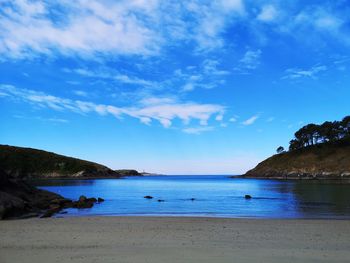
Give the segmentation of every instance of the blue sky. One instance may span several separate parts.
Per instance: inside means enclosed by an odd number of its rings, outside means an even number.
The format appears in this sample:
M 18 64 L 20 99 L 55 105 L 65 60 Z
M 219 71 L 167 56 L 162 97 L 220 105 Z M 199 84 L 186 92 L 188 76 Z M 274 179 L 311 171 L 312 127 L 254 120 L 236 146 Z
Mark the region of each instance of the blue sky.
M 340 119 L 350 112 L 350 69 L 350 1 L 344 1 L 251 0 L 183 1 L 140 0 L 116 1 L 104 0 L 56 1 L 0 0 L 0 143 L 44 149 L 101 163 L 113 168 L 129 168 L 169 174 L 240 174 L 274 153 L 278 145 L 287 146 L 295 131 L 305 124 Z

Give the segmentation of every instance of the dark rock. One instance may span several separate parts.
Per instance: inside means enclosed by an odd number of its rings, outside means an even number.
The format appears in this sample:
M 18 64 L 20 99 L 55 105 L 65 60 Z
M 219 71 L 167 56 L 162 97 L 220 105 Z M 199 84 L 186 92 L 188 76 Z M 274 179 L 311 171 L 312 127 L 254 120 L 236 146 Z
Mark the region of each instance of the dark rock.
M 78 202 L 73 202 L 72 205 L 73 208 L 83 209 L 86 208 L 92 208 L 94 204 L 93 202 L 84 202 L 76 201 Z
M 102 198 L 98 197 L 97 202 L 100 203 L 106 201 Z
M 0 219 L 4 219 L 5 218 L 14 216 L 18 214 L 19 215 L 25 212 L 27 212 L 26 209 L 26 203 L 22 199 L 4 192 L 0 192 Z
M 245 199 L 251 199 L 253 197 L 250 195 L 245 195 Z
M 193 201 L 197 200 L 194 198 L 189 199 L 192 201 Z
M 160 202 L 164 202 L 166 200 L 159 199 L 156 201 Z
M 83 195 L 79 197 L 78 201 L 73 201 L 65 198 L 57 194 L 47 191 L 38 189 L 19 179 L 16 179 L 10 176 L 5 172 L 0 169 L 0 219 L 25 218 L 41 215 L 42 218 L 51 217 L 66 208 L 91 208 L 95 203 L 104 201 L 102 198 L 97 199 L 93 197 L 89 198 Z
M 97 199 L 93 197 L 92 198 L 88 198 L 87 201 L 90 202 L 96 203 L 97 201 Z
M 148 195 L 143 197 L 146 199 L 153 199 L 153 197 Z
M 52 217 L 52 216 L 60 211 L 60 210 L 59 206 L 58 208 L 53 208 L 46 211 L 45 212 L 40 218 L 47 218 Z
M 51 201 L 51 205 L 57 205 L 61 207 L 64 207 L 70 204 L 71 202 L 72 204 L 72 200 L 63 198 L 64 199 L 55 199 Z
M 39 190 L 25 182 L 11 177 L 4 171 L 0 169 L 0 219 L 19 218 L 24 218 L 30 215 L 39 214 L 44 210 L 50 209 L 51 202 L 56 199 L 65 199 L 61 196 L 44 190 Z
M 82 195 L 81 195 L 78 200 L 80 202 L 86 202 L 87 198 L 86 196 Z

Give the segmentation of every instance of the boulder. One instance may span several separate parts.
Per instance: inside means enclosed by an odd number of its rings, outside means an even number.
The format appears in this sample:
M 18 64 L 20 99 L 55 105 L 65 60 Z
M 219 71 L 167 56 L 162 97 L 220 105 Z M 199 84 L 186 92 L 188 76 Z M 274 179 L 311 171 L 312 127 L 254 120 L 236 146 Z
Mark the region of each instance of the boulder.
M 88 198 L 87 201 L 89 202 L 96 203 L 97 201 L 97 199 L 93 197 L 92 198 Z
M 252 197 L 252 196 L 247 194 L 246 196 L 245 194 L 245 199 L 251 199 Z
M 25 201 L 20 198 L 17 197 L 12 195 L 5 192 L 0 192 L 0 219 L 2 219 L 19 215 L 23 214 L 28 211 L 27 210 Z
M 80 202 L 85 202 L 87 199 L 87 197 L 83 195 L 81 195 L 78 200 Z
M 106 201 L 102 198 L 98 197 L 97 202 L 100 203 Z
M 153 197 L 148 195 L 143 197 L 146 199 L 153 199 Z

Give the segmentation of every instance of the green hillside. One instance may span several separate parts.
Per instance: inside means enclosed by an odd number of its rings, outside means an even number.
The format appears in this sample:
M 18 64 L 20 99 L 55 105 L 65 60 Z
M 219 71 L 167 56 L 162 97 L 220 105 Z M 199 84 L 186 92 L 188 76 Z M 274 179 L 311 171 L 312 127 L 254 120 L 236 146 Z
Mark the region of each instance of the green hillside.
M 50 152 L 30 148 L 26 148 L 4 145 L 0 145 L 0 168 L 7 172 L 10 176 L 20 178 L 87 178 L 117 177 L 121 177 L 120 173 L 114 171 L 105 166 L 91 162 L 61 155 Z
M 260 163 L 253 169 L 247 172 L 243 177 L 266 178 L 305 179 L 312 179 L 316 178 L 321 179 L 350 179 L 350 141 L 338 141 L 338 142 L 315 145 L 287 152 L 280 153 L 273 156 Z

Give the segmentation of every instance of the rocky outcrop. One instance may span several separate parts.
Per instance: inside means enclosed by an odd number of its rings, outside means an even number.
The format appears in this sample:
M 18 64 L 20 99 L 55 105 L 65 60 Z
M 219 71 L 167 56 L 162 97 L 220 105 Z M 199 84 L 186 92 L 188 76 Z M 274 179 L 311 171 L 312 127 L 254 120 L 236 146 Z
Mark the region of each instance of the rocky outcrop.
M 136 170 L 130 169 L 118 169 L 120 170 L 115 170 L 115 172 L 121 176 L 142 176 L 144 175 L 140 173 Z
M 61 196 L 47 191 L 37 189 L 22 181 L 11 178 L 2 170 L 0 170 L 0 219 L 11 218 L 16 218 L 30 216 L 38 216 L 44 211 L 50 208 L 51 202 L 58 199 L 65 199 Z
M 350 145 L 330 144 L 326 144 L 324 145 L 319 145 L 275 155 L 258 164 L 255 168 L 249 171 L 241 177 L 250 178 L 261 178 L 284 179 L 350 179 Z
M 27 217 L 50 217 L 66 208 L 76 208 L 80 209 L 87 208 L 91 208 L 94 204 L 103 202 L 103 199 L 89 198 L 82 196 L 76 202 L 65 198 L 57 194 L 47 191 L 38 189 L 21 180 L 10 177 L 7 173 L 0 169 L 0 219 L 26 218 Z

